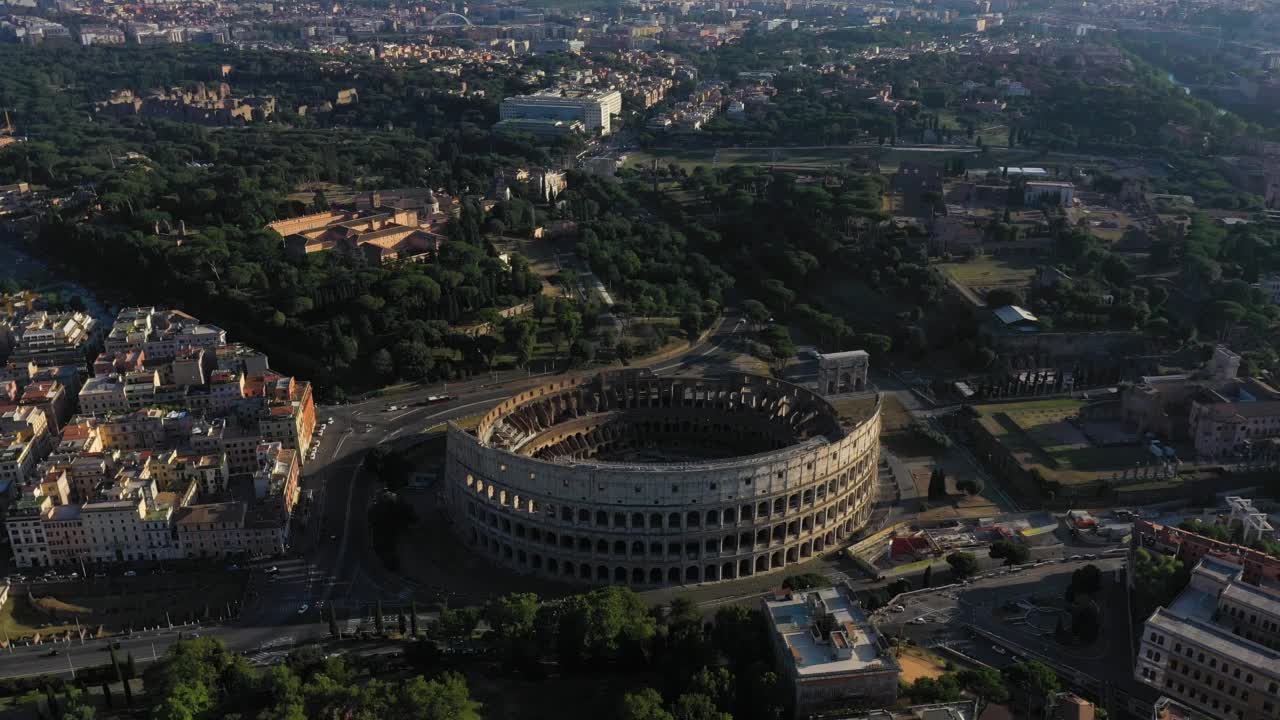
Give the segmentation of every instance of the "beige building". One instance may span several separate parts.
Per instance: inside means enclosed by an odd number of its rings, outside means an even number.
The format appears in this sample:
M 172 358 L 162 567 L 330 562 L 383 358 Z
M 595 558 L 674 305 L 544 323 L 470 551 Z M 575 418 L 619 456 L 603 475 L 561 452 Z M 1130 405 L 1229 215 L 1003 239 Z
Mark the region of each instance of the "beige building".
M 43 520 L 45 515 L 53 506 L 52 498 L 45 496 L 24 495 L 9 507 L 6 519 L 6 528 L 15 567 L 46 567 L 50 565 L 49 547 Z
M 310 383 L 278 375 L 263 384 L 265 406 L 260 410 L 258 418 L 259 432 L 264 442 L 280 442 L 284 447 L 296 450 L 305 455 L 311 444 L 316 423 L 314 402 Z
M 1258 586 L 1244 582 L 1242 566 L 1206 555 L 1194 569 L 1189 585 L 1168 607 L 1158 608 L 1147 620 L 1142 633 L 1134 677 L 1178 702 L 1210 716 L 1227 720 L 1263 720 L 1280 716 L 1280 591 L 1271 585 Z
M 377 207 L 367 210 L 330 210 L 272 223 L 268 227 L 282 236 L 287 250 L 293 257 L 302 257 L 311 253 L 335 250 L 351 256 L 359 256 L 372 263 L 400 260 L 423 261 L 434 255 L 444 238 L 436 232 L 442 225 L 420 216 L 418 210 Z
M 218 348 L 226 345 L 226 332 L 213 325 L 201 322 L 191 316 L 176 310 L 163 310 L 152 307 L 123 308 L 119 313 L 105 341 L 105 351 L 112 354 L 130 351 L 141 351 L 151 360 L 173 360 L 183 348 L 198 347 L 215 353 Z
M 1138 434 L 1152 433 L 1169 440 L 1191 440 L 1198 457 L 1212 459 L 1253 452 L 1262 442 L 1280 437 L 1280 391 L 1255 378 L 1238 378 L 1241 357 L 1220 345 L 1205 367 L 1193 373 L 1143 377 L 1140 382 L 1125 390 L 1121 397 L 1121 420 Z
M 896 702 L 901 668 L 877 630 L 862 613 L 861 609 L 836 588 L 805 592 L 778 591 L 763 598 L 762 608 L 767 619 L 778 665 L 791 687 L 797 715 L 852 707 L 889 706 Z

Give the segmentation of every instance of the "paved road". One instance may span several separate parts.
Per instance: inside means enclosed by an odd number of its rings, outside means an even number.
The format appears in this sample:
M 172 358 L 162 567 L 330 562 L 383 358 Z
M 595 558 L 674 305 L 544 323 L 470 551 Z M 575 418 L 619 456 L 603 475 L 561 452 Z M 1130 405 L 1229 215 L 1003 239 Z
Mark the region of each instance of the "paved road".
M 875 617 L 886 631 L 899 631 L 921 645 L 930 646 L 945 642 L 966 642 L 965 653 L 997 668 L 1017 661 L 1020 653 L 1033 653 L 1087 673 L 1093 672 L 1110 657 L 1109 636 L 1124 637 L 1123 633 L 1105 633 L 1100 641 L 1086 648 L 1062 646 L 1052 637 L 1058 614 L 1049 610 L 1050 603 L 1060 603 L 1073 571 L 1088 564 L 1096 565 L 1106 576 L 1124 566 L 1125 557 L 1099 557 L 1092 559 L 1049 561 L 1039 567 L 1029 567 L 1016 571 L 1004 567 L 967 585 L 911 594 L 900 601 L 901 612 L 889 606 L 876 612 Z M 998 639 L 976 639 L 964 633 L 966 625 Z M 1023 604 L 1015 612 L 1003 610 L 1010 604 Z M 1107 622 L 1125 622 L 1122 613 Z

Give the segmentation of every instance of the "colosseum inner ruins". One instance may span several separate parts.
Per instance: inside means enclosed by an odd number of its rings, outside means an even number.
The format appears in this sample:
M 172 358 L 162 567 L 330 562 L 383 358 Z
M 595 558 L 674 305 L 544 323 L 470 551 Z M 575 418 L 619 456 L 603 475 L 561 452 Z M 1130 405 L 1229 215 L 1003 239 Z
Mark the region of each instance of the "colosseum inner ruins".
M 880 427 L 880 403 L 857 423 L 843 423 L 826 400 L 805 388 L 765 376 L 736 375 L 713 379 L 656 376 L 646 371 L 628 370 L 564 380 L 535 388 L 509 399 L 485 414 L 474 431 L 451 425 L 448 436 L 446 494 L 456 531 L 478 551 L 517 571 L 578 582 L 625 584 L 639 588 L 723 581 L 785 570 L 828 549 L 865 526 L 875 499 Z

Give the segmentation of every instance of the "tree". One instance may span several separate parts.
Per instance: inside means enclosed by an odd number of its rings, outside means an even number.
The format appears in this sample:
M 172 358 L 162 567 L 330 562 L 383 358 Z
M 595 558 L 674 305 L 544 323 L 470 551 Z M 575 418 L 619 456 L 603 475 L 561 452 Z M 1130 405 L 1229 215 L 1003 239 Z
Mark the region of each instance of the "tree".
M 395 365 L 402 378 L 414 380 L 426 380 L 435 364 L 430 349 L 424 342 L 405 340 L 396 344 L 394 349 Z
M 618 713 L 620 720 L 673 720 L 673 716 L 663 708 L 662 697 L 657 691 L 651 688 L 645 688 L 635 693 L 628 693 L 623 696 Z
M 757 300 L 745 300 L 742 305 L 743 311 L 750 323 L 757 329 L 761 327 L 770 320 L 771 315 L 768 309 L 764 304 Z
M 703 695 L 711 698 L 718 708 L 727 712 L 732 706 L 735 695 L 735 679 L 733 673 L 728 669 L 723 667 L 713 668 L 703 667 L 693 678 L 688 690 L 692 693 Z
M 680 318 L 681 329 L 685 332 L 687 339 L 691 342 L 696 341 L 701 331 L 703 323 L 703 317 L 701 312 L 696 308 L 685 309 Z
M 1175 557 L 1157 553 L 1152 553 L 1145 548 L 1138 548 L 1134 554 L 1134 602 L 1136 615 L 1147 617 L 1157 607 L 1167 605 L 1186 585 L 1189 580 L 1189 573 L 1183 562 Z
M 947 497 L 946 476 L 945 470 L 938 465 L 931 472 L 928 490 L 928 497 L 931 501 Z
M 925 569 L 922 580 L 922 588 L 927 588 L 931 587 L 932 581 L 933 567 L 930 563 Z
M 954 577 L 958 579 L 968 578 L 976 573 L 978 569 L 978 563 L 975 556 L 971 553 L 965 552 L 955 552 L 945 558 L 951 567 Z
M 132 692 L 130 683 L 124 673 L 124 670 L 113 647 L 109 647 L 109 653 L 110 659 L 117 681 L 122 682 L 127 707 L 132 707 Z
M 331 605 L 326 608 L 326 614 L 328 622 L 330 636 L 338 639 L 341 635 L 340 629 L 336 617 L 336 612 L 333 606 Z
M 686 693 L 677 698 L 674 709 L 673 716 L 674 720 L 733 720 L 732 716 L 719 710 L 712 698 L 705 695 L 694 693 Z
M 397 610 L 398 630 L 402 638 L 408 635 L 408 628 L 407 619 L 402 608 Z
M 1061 687 L 1059 679 L 1053 670 L 1038 661 L 1033 660 L 1005 667 L 1003 671 L 1007 684 L 1020 690 L 1024 693 L 1030 706 L 1033 701 L 1042 707 L 1048 704 L 1051 698 Z
M 411 599 L 409 613 L 410 632 L 413 637 L 417 638 L 419 634 L 418 619 L 418 615 L 416 605 L 416 600 Z
M 375 622 L 375 630 L 378 635 L 383 635 L 385 631 L 383 609 L 381 600 L 378 600 L 376 604 L 375 614 L 374 618 Z
M 615 353 L 621 363 L 626 364 L 634 355 L 634 347 L 632 343 L 629 339 L 623 338 L 616 344 Z
M 1072 634 L 1083 642 L 1090 643 L 1097 639 L 1101 629 L 1102 620 L 1100 611 L 1096 603 L 1091 600 L 1076 604 L 1072 611 Z
M 1102 573 L 1096 565 L 1089 564 L 1074 571 L 1072 575 L 1070 586 L 1076 597 L 1080 595 L 1093 595 L 1099 592 L 1102 586 Z
M 1004 559 L 1004 565 L 1018 565 L 1027 562 L 1031 556 L 1030 548 L 1023 544 L 1005 540 L 1000 540 L 990 546 L 989 557 L 995 559 Z
M 958 673 L 957 680 L 962 687 L 976 697 L 978 702 L 978 710 L 976 714 L 979 718 L 989 703 L 1003 704 L 1009 700 L 1009 692 L 1004 679 L 1000 672 L 991 667 L 984 667 L 976 670 L 965 670 Z
M 594 360 L 596 351 L 595 344 L 584 338 L 580 338 L 572 343 L 570 350 L 570 357 L 575 365 L 583 366 L 588 365 Z
M 136 679 L 138 676 L 136 663 L 134 657 L 130 651 L 126 656 L 125 671 L 125 675 L 126 679 Z
M 395 373 L 395 365 L 391 353 L 385 347 L 376 351 L 371 358 L 371 370 L 382 378 L 389 378 Z

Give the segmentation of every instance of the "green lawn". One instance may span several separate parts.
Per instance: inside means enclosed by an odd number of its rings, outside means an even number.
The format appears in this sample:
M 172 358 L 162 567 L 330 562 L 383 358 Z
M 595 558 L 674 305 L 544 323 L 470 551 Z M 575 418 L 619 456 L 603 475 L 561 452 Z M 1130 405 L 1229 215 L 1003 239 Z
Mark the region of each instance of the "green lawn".
M 1085 403 L 1075 399 L 1061 398 L 1036 401 L 975 406 L 983 425 L 1026 464 L 1039 467 L 1046 477 L 1067 484 L 1092 482 L 1131 467 L 1147 459 L 1146 451 L 1140 445 L 1099 447 L 1092 444 L 1070 420 Z
M 975 291 L 995 289 L 996 288 L 1021 289 L 1026 287 L 1034 275 L 1037 264 L 1033 259 L 1019 258 L 1012 259 L 989 257 L 984 257 L 966 262 L 942 263 L 937 266 L 959 283 Z

